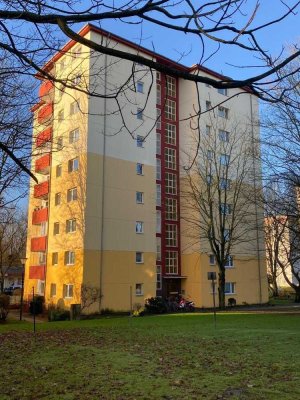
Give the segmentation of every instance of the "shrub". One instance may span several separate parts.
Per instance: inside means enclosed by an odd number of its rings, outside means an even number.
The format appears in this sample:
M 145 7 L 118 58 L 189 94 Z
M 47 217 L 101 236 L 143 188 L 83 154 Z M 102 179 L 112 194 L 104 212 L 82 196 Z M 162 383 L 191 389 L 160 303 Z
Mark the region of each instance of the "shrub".
M 48 320 L 49 322 L 56 321 L 61 321 L 70 320 L 70 311 L 58 307 L 54 305 L 50 305 L 48 308 Z
M 166 313 L 167 311 L 167 306 L 165 301 L 160 297 L 152 297 L 148 299 L 147 298 L 145 305 L 145 309 L 148 313 L 155 314 L 159 314 Z
M 33 300 L 30 303 L 29 307 L 29 311 L 33 316 L 33 314 L 37 315 L 43 313 L 44 296 L 35 296 Z
M 7 317 L 9 311 L 9 307 L 10 299 L 9 295 L 4 294 L 0 294 L 0 322 L 3 321 L 5 321 Z

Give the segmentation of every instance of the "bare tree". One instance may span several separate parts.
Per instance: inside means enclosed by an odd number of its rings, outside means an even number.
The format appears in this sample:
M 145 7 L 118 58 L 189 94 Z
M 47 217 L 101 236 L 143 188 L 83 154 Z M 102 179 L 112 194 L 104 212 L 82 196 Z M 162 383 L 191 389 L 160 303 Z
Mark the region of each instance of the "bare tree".
M 3 293 L 5 275 L 11 266 L 20 264 L 20 258 L 25 254 L 26 236 L 26 219 L 24 215 L 20 214 L 14 209 L 1 209 L 0 218 L 0 293 Z
M 187 174 L 182 183 L 183 197 L 182 214 L 186 227 L 186 235 L 191 238 L 191 245 L 197 244 L 201 252 L 206 252 L 214 256 L 218 267 L 218 285 L 219 307 L 225 308 L 225 284 L 226 266 L 230 265 L 234 252 L 242 252 L 240 247 L 244 247 L 244 254 L 255 247 L 255 231 L 257 227 L 255 223 L 255 195 L 253 191 L 257 190 L 253 184 L 253 142 L 249 139 L 250 135 L 237 124 L 228 131 L 225 126 L 221 129 L 217 129 L 221 122 L 211 120 L 211 125 L 206 127 L 206 132 L 200 132 L 200 142 L 198 158 L 193 167 L 187 170 Z

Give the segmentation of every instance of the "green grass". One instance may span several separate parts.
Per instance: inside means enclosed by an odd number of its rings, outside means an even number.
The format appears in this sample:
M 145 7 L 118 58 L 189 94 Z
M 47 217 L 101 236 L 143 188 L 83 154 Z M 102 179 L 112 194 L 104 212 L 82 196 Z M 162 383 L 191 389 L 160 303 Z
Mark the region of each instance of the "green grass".
M 295 296 L 291 295 L 290 297 L 285 296 L 283 297 L 275 297 L 270 298 L 269 303 L 271 305 L 288 305 L 295 304 L 294 302 Z
M 299 346 L 300 314 L 251 314 L 226 313 L 217 316 L 217 327 L 215 331 L 211 314 L 190 314 L 136 318 L 105 318 L 93 320 L 38 324 L 35 336 L 31 331 L 32 324 L 13 322 L 0 326 L 0 381 L 1 385 L 0 400 L 50 399 L 55 400 L 83 400 L 106 399 L 110 400 L 141 399 L 187 400 L 192 399 L 249 399 L 253 400 L 270 399 L 300 399 L 300 367 Z

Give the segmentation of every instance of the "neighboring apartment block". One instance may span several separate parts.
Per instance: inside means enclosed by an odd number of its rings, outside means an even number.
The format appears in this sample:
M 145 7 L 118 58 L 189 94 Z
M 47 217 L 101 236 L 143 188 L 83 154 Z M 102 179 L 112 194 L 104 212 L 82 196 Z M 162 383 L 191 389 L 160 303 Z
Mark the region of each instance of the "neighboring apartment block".
M 189 247 L 181 216 L 181 181 L 185 179 L 184 168 L 187 162 L 187 153 L 193 149 L 189 140 L 191 122 L 186 118 L 193 114 L 198 95 L 194 83 L 151 71 L 142 65 L 133 63 L 97 53 L 75 42 L 70 42 L 43 68 L 67 82 L 66 87 L 46 81 L 41 82 L 38 104 L 31 109 L 34 113 L 32 170 L 40 182 L 32 185 L 30 190 L 26 273 L 25 278 L 25 297 L 30 298 L 32 290 L 45 296 L 46 302 L 68 307 L 72 304 L 80 302 L 81 285 L 101 288 L 102 298 L 93 308 L 93 312 L 103 308 L 127 310 L 136 303 L 143 304 L 145 299 L 157 295 L 166 297 L 179 293 L 193 299 L 198 307 L 212 307 L 212 291 L 206 275 L 208 271 L 218 271 L 208 248 L 199 243 Z M 235 297 L 238 303 L 259 303 L 267 301 L 267 283 L 262 230 L 263 210 L 255 208 L 257 227 L 251 246 L 242 246 L 233 253 L 226 277 L 226 291 L 229 297 Z M 89 25 L 79 31 L 82 36 L 118 49 L 158 60 L 162 64 L 221 79 L 220 75 L 206 69 L 196 67 L 188 68 L 112 34 Z M 244 89 L 232 89 L 232 93 L 243 93 L 217 109 L 220 118 L 227 121 L 236 114 L 244 125 L 250 125 L 257 139 L 259 132 L 253 121 L 258 116 L 258 102 L 254 95 Z M 214 104 L 224 101 L 228 95 L 199 83 L 200 103 L 204 108 L 207 102 Z M 205 113 L 200 122 L 204 131 L 209 124 Z M 209 113 L 210 121 L 215 118 L 214 112 Z M 118 103 L 114 97 L 118 90 Z M 87 88 L 94 96 L 85 93 Z

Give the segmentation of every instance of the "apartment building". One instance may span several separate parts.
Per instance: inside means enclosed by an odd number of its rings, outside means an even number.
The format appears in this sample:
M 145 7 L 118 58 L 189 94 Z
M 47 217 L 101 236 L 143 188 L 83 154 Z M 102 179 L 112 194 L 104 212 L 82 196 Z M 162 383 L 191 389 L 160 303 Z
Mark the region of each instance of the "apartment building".
M 191 123 L 189 119 L 199 102 L 195 84 L 150 70 L 142 65 L 100 54 L 71 41 L 43 67 L 65 82 L 65 86 L 41 79 L 38 103 L 31 109 L 34 114 L 32 170 L 40 182 L 30 186 L 25 297 L 30 298 L 33 287 L 35 292 L 45 296 L 46 304 L 58 304 L 64 308 L 81 302 L 81 286 L 100 288 L 102 296 L 89 310 L 96 311 L 101 309 L 128 310 L 136 304 L 143 304 L 145 299 L 157 295 L 167 297 L 178 293 L 193 299 L 198 307 L 210 307 L 213 301 L 210 283 L 207 279 L 207 271 L 218 271 L 208 247 L 198 242 L 189 247 L 184 227 L 181 205 L 181 185 L 185 177 L 184 168 L 194 148 L 191 141 Z M 255 207 L 257 226 L 249 247 L 243 245 L 232 257 L 228 270 L 226 287 L 227 295 L 236 298 L 238 303 L 261 303 L 267 301 L 267 285 L 263 238 L 260 232 L 263 222 L 262 210 Z M 158 60 L 162 64 L 222 79 L 220 75 L 199 66 L 188 68 L 103 30 L 87 24 L 79 33 L 89 39 L 131 53 Z M 245 89 L 238 89 L 229 94 L 242 93 L 218 109 L 225 121 L 235 114 L 244 125 L 251 126 L 252 134 L 258 137 L 259 133 L 252 120 L 258 116 L 258 102 L 254 95 Z M 199 83 L 200 102 L 204 108 L 207 101 L 217 104 L 225 100 L 228 95 Z M 200 123 L 204 131 L 208 125 L 207 118 L 216 120 L 213 110 L 201 119 Z

